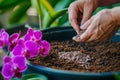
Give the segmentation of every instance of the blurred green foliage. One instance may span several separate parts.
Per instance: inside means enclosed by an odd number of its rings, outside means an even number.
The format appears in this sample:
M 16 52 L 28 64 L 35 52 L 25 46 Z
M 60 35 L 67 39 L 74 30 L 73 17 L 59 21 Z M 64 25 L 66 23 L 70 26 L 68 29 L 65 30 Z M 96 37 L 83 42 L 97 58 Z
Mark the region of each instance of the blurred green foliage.
M 16 77 L 11 80 L 48 80 L 46 76 L 40 74 L 34 73 L 30 74 L 24 74 L 21 79 L 16 78 Z
M 116 74 L 114 75 L 115 79 L 116 80 L 120 80 L 120 74 Z
M 0 0 L 0 14 L 3 14 L 7 12 L 10 12 L 10 15 L 8 19 L 10 25 L 12 25 L 25 22 L 25 21 L 27 18 L 27 13 L 26 15 L 27 10 L 31 7 L 34 7 L 35 8 L 37 13 L 38 13 L 40 22 L 41 22 L 42 29 L 45 29 L 49 27 L 58 26 L 69 25 L 68 16 L 67 9 L 71 2 L 72 4 L 72 2 L 76 0 Z M 101 10 L 107 8 L 112 8 L 116 6 L 119 6 L 120 4 L 120 3 L 116 3 L 118 4 L 109 5 L 111 6 L 100 7 L 96 9 L 93 13 L 93 15 L 100 11 Z
M 0 80 L 3 80 L 3 77 L 0 71 Z
M 74 1 L 75 0 L 0 0 L 0 14 L 3 14 L 7 12 L 11 11 L 9 18 L 8 17 L 9 24 L 13 24 L 11 25 L 21 23 L 21 21 L 25 21 L 26 17 L 27 17 L 26 14 L 27 11 L 31 6 L 35 8 L 39 16 L 42 23 L 42 27 L 43 29 L 53 26 L 63 25 L 67 23 L 68 23 L 68 19 L 67 14 L 68 16 L 67 11 L 67 9 L 70 3 Z

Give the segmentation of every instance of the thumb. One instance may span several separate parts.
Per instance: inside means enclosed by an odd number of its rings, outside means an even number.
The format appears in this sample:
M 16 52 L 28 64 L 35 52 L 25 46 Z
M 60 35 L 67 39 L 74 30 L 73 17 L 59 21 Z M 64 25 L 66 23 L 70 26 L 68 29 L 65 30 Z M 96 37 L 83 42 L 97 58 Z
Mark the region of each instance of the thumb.
M 81 25 L 83 25 L 92 15 L 93 10 L 91 6 L 86 6 L 85 8 L 84 6 L 83 17 L 81 21 Z

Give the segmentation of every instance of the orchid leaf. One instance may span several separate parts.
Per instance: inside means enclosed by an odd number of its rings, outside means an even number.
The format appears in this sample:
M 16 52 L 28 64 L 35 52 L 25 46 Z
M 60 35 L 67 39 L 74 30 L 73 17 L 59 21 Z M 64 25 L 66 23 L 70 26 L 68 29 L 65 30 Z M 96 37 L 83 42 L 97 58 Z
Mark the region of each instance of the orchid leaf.
M 44 29 L 50 26 L 51 24 L 52 23 L 59 17 L 66 13 L 67 11 L 67 9 L 64 9 L 57 11 L 53 13 L 52 13 L 51 17 L 48 13 L 43 23 L 44 24 L 43 29 Z
M 22 77 L 22 79 L 19 80 L 47 80 L 48 80 L 47 77 L 46 77 L 43 75 L 38 74 L 34 73 L 35 74 L 27 74 Z M 16 78 L 11 79 L 14 80 L 18 80 L 20 79 Z
M 119 74 L 115 74 L 115 80 L 120 80 L 120 75 Z
M 4 80 L 2 74 L 0 72 L 0 80 Z
M 62 15 L 66 13 L 68 9 L 66 8 L 61 10 L 60 10 L 53 13 L 52 16 L 53 18 L 57 18 Z
M 54 11 L 54 9 L 51 5 L 47 0 L 40 0 L 40 3 L 43 4 L 44 8 L 50 13 L 53 13 Z
M 60 10 L 65 8 L 69 8 L 68 7 L 70 4 L 71 3 L 75 0 L 60 0 L 54 7 L 55 10 Z
M 11 13 L 9 17 L 9 23 L 11 24 L 18 23 L 22 17 L 26 14 L 26 12 L 30 6 L 31 5 L 29 1 L 27 1 L 25 2 L 20 4 L 15 7 Z
M 53 7 L 62 0 L 48 0 L 48 1 L 51 5 Z
M 25 0 L 0 0 L 0 10 L 3 10 L 8 9 L 15 6 L 20 3 L 24 1 Z
M 66 8 L 70 7 L 68 6 L 75 0 L 61 0 L 57 3 L 56 4 L 54 7 L 54 8 L 56 11 L 59 10 Z M 57 19 L 59 27 L 60 26 L 63 25 L 61 26 L 65 25 L 69 25 L 68 16 L 68 14 L 65 14 L 63 15 L 59 18 Z

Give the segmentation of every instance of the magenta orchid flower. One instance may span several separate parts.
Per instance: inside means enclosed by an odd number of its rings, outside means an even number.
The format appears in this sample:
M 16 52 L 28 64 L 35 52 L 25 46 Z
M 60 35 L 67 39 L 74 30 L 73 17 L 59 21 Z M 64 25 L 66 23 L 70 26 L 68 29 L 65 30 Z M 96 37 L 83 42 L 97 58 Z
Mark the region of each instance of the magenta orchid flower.
M 24 40 L 22 39 L 20 39 L 18 40 L 16 45 L 12 51 L 12 52 L 14 56 L 19 55 L 24 55 L 25 46 L 24 45 Z
M 50 43 L 49 43 L 45 40 L 44 40 L 39 43 L 39 47 L 38 51 L 39 49 L 39 54 L 41 54 L 43 56 L 47 56 L 49 54 L 50 48 Z
M 2 74 L 5 80 L 11 80 L 11 78 L 15 77 L 15 76 L 19 78 L 23 77 L 22 76 L 22 72 L 26 70 L 27 69 L 26 60 L 27 59 L 35 57 L 39 55 L 39 54 L 45 57 L 46 56 L 49 54 L 50 48 L 50 43 L 45 40 L 42 40 L 42 32 L 39 30 L 34 30 L 31 28 L 29 28 L 27 32 L 23 38 L 21 38 L 21 32 L 12 34 L 9 38 L 9 36 L 7 32 L 3 29 L 0 31 L 0 49 L 4 47 L 4 45 L 7 45 L 8 46 L 8 50 L 9 50 L 11 54 L 12 52 L 11 58 L 8 54 L 8 56 L 5 56 L 4 60 L 3 64 L 4 63 L 2 70 Z
M 17 33 L 15 33 L 10 36 L 9 41 L 10 43 L 9 45 L 9 49 L 11 52 L 16 45 L 21 36 L 21 32 Z
M 34 30 L 31 28 L 29 28 L 27 32 L 27 34 L 26 34 L 24 39 L 26 40 L 24 41 L 31 40 L 37 42 L 37 41 L 41 41 L 42 39 L 42 32 L 39 30 Z
M 36 42 L 32 41 L 27 41 L 23 44 L 26 44 L 24 46 L 22 45 L 17 44 L 13 50 L 13 54 L 14 56 L 19 55 L 23 55 L 27 58 L 29 58 L 36 57 L 38 54 L 38 44 Z
M 7 55 L 4 59 L 4 65 L 2 69 L 2 74 L 4 77 L 4 78 L 9 80 L 10 79 L 13 77 L 14 77 L 14 75 L 18 77 L 19 78 L 21 78 L 22 74 L 22 72 L 26 70 L 27 68 L 26 62 L 26 58 L 24 56 L 18 55 L 20 56 L 15 56 L 12 58 L 8 56 Z
M 9 34 L 4 30 L 6 29 L 1 29 L 0 34 L 0 49 L 4 47 L 4 46 L 9 44 Z
M 26 53 L 25 54 L 27 58 L 29 58 L 36 57 L 38 54 L 38 44 L 36 42 L 32 41 L 26 41 L 25 43 Z

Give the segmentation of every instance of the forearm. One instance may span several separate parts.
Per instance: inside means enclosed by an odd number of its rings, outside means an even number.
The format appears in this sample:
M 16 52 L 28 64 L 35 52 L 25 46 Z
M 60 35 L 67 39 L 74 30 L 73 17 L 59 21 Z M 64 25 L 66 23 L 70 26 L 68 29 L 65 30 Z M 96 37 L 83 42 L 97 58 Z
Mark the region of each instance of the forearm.
M 115 20 L 116 21 L 116 25 L 120 26 L 120 7 L 114 7 L 116 8 L 112 8 L 111 11 L 112 16 Z
M 98 6 L 100 7 L 101 6 L 105 6 L 113 4 L 120 2 L 120 0 L 98 0 Z

